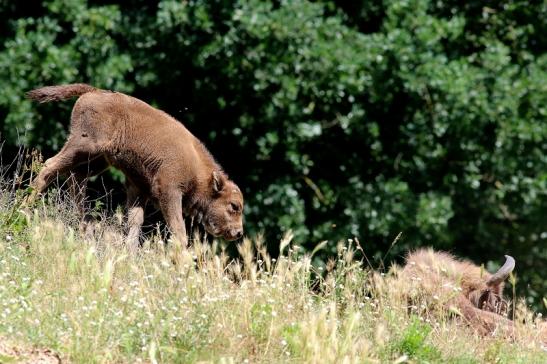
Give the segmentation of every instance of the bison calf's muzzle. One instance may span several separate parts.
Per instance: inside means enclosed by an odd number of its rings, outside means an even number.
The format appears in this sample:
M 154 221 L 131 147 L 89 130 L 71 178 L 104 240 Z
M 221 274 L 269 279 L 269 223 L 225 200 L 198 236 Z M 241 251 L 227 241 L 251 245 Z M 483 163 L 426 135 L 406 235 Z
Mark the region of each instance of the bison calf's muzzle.
M 232 241 L 240 239 L 243 235 L 243 230 L 241 229 L 231 229 L 228 234 L 224 235 L 224 238 L 229 241 Z

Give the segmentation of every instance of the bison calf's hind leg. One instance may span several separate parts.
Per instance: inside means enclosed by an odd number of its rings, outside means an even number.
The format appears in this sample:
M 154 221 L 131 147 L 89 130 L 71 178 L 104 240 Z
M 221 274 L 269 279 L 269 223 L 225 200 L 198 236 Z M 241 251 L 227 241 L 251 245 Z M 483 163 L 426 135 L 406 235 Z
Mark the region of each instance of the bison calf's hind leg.
M 127 200 L 126 202 L 127 214 L 128 232 L 126 240 L 126 244 L 131 251 L 136 251 L 139 246 L 139 241 L 142 225 L 144 221 L 144 211 L 146 204 L 146 199 L 142 198 L 139 192 L 141 192 L 134 186 L 128 184 L 127 191 Z
M 65 174 L 78 165 L 95 158 L 96 152 L 95 148 L 92 147 L 91 143 L 82 143 L 73 139 L 69 139 L 58 154 L 46 161 L 44 166 L 32 183 L 33 190 L 29 200 L 31 202 L 35 199 L 37 195 L 43 193 L 44 191 L 54 179 Z

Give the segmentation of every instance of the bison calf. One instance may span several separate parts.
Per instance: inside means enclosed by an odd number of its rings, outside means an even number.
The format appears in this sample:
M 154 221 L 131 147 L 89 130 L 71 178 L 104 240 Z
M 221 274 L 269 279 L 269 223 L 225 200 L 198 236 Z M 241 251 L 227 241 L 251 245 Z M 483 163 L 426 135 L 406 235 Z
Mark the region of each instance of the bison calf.
M 408 298 L 411 304 L 417 308 L 425 302 L 424 307 L 429 311 L 433 310 L 456 311 L 474 328 L 482 334 L 489 334 L 498 329 L 508 335 L 512 335 L 513 323 L 505 317 L 507 313 L 507 304 L 502 295 L 505 281 L 515 267 L 515 260 L 511 257 L 506 255 L 506 262 L 496 273 L 492 274 L 468 261 L 458 259 L 447 253 L 434 251 L 430 249 L 421 249 L 408 255 L 406 264 L 398 276 L 403 280 Z
M 111 164 L 126 175 L 128 234 L 128 245 L 133 248 L 137 246 L 144 215 L 144 209 L 148 201 L 155 203 L 160 209 L 171 231 L 183 244 L 188 244 L 183 215 L 194 217 L 203 224 L 206 231 L 214 236 L 222 236 L 229 241 L 242 237 L 243 196 L 236 184 L 229 179 L 202 143 L 174 118 L 140 100 L 121 93 L 102 90 L 83 84 L 71 84 L 40 88 L 26 93 L 29 98 L 41 102 L 58 101 L 79 96 L 73 108 L 68 139 L 59 153 L 46 161 L 44 167 L 32 183 L 33 191 L 32 199 L 41 192 L 59 175 L 73 174 L 73 181 L 80 196 L 84 193 L 87 178 L 101 172 Z

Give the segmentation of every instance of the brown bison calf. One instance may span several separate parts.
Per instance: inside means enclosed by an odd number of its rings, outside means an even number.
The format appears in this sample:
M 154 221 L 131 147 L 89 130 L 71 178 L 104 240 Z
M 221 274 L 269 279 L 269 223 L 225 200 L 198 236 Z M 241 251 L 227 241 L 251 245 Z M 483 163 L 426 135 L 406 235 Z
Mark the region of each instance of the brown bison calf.
M 457 312 L 466 320 L 468 324 L 482 334 L 491 334 L 497 330 L 502 332 L 506 335 L 512 335 L 513 323 L 506 318 L 508 306 L 502 295 L 505 281 L 515 267 L 515 260 L 511 257 L 506 255 L 506 262 L 496 273 L 490 274 L 469 261 L 459 260 L 447 253 L 434 251 L 430 249 L 421 249 L 408 255 L 406 264 L 400 274 L 405 284 L 408 297 L 414 309 L 424 309 L 428 311 L 436 311 L 440 310 Z
M 131 248 L 137 247 L 144 216 L 144 208 L 148 201 L 155 203 L 160 209 L 171 231 L 183 244 L 187 244 L 187 237 L 182 214 L 195 218 L 204 225 L 206 231 L 214 236 L 222 236 L 229 241 L 242 237 L 243 196 L 236 184 L 229 179 L 201 142 L 177 120 L 140 100 L 121 93 L 102 90 L 83 84 L 72 84 L 46 87 L 27 92 L 29 98 L 41 102 L 58 101 L 79 96 L 73 108 L 68 140 L 59 153 L 46 161 L 44 167 L 32 183 L 34 190 L 31 199 L 41 192 L 59 175 L 73 174 L 77 190 L 84 194 L 87 178 L 101 172 L 111 164 L 126 175 L 127 203 L 127 214 L 129 229 L 127 240 Z

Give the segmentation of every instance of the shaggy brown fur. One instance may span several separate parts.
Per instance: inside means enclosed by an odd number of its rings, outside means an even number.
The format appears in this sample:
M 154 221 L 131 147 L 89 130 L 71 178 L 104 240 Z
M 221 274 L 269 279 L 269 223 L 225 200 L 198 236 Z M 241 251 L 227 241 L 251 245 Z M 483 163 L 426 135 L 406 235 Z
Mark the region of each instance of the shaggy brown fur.
M 437 252 L 430 249 L 421 249 L 409 254 L 407 258 L 407 262 L 400 274 L 408 291 L 409 299 L 418 311 L 424 302 L 429 302 L 425 305 L 427 311 L 436 311 L 440 310 L 457 312 L 474 328 L 482 334 L 490 334 L 497 330 L 512 336 L 513 323 L 506 318 L 507 312 L 507 304 L 502 295 L 505 280 L 514 266 L 514 262 L 510 256 L 502 269 L 497 273 L 493 275 L 470 262 L 465 260 L 460 260 L 445 252 Z
M 28 92 L 27 97 L 40 102 L 58 101 L 73 97 L 80 96 L 73 107 L 69 138 L 59 153 L 45 162 L 45 166 L 32 183 L 34 194 L 41 193 L 59 175 L 73 174 L 73 190 L 78 192 L 79 198 L 83 198 L 87 177 L 100 172 L 109 165 L 113 165 L 125 174 L 127 191 L 127 215 L 129 228 L 128 241 L 132 247 L 137 246 L 144 215 L 144 208 L 148 201 L 154 202 L 161 210 L 170 229 L 183 244 L 188 243 L 182 214 L 195 218 L 204 225 L 205 229 L 214 236 L 222 236 L 228 240 L 240 238 L 243 233 L 242 220 L 243 196 L 236 184 L 230 180 L 200 141 L 177 120 L 140 100 L 121 93 L 102 90 L 83 84 L 72 84 L 44 87 Z

